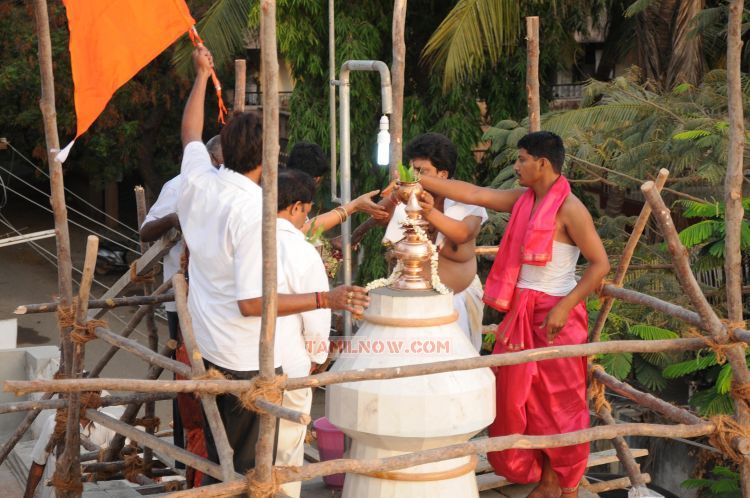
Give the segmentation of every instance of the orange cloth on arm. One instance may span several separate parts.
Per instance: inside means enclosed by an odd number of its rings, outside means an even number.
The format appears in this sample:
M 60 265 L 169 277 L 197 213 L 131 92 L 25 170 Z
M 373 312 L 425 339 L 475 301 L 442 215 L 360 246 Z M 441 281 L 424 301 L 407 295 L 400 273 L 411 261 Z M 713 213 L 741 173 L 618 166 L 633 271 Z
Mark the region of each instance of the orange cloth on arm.
M 76 138 L 85 132 L 104 109 L 115 91 L 133 77 L 146 65 L 195 24 L 184 0 L 63 0 L 66 10 L 70 33 L 70 47 L 77 126 Z

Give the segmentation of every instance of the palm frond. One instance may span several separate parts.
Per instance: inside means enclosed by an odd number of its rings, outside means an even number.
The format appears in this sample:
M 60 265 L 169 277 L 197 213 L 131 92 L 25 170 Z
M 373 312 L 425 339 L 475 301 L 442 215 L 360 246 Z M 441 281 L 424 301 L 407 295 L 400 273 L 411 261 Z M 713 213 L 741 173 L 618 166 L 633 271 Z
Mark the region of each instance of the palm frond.
M 648 8 L 654 4 L 658 4 L 660 0 L 636 0 L 626 9 L 624 13 L 625 17 L 631 17 L 643 12 Z
M 715 237 L 722 223 L 717 220 L 710 219 L 701 221 L 679 232 L 679 236 L 680 240 L 685 247 L 690 248 L 703 243 Z
M 658 368 L 636 357 L 634 364 L 635 375 L 638 382 L 653 391 L 661 391 L 667 386 L 667 379 L 665 379 Z
M 233 57 L 241 51 L 247 35 L 248 20 L 252 3 L 245 0 L 216 0 L 197 24 L 196 28 L 204 43 L 211 51 L 215 66 L 220 67 L 232 61 Z M 187 39 L 182 39 L 177 46 L 172 60 L 177 72 L 185 77 L 191 69 L 191 56 L 193 48 L 191 42 Z
M 456 84 L 466 79 L 468 75 L 486 63 L 493 64 L 499 61 L 501 56 L 512 51 L 518 38 L 520 14 L 518 2 L 511 0 L 459 0 L 429 39 L 422 52 L 422 60 L 434 68 L 444 68 L 443 89 L 447 91 Z
M 708 368 L 717 364 L 716 358 L 713 353 L 709 353 L 704 356 L 670 365 L 663 370 L 664 377 L 669 378 L 676 378 L 683 377 L 692 373 Z
M 675 339 L 681 337 L 676 332 L 658 327 L 644 324 L 639 324 L 629 327 L 629 332 L 644 340 L 652 340 Z
M 731 391 L 732 374 L 732 370 L 731 365 L 727 363 L 728 364 L 723 365 L 718 376 L 716 380 L 716 391 L 720 394 L 727 394 Z
M 630 373 L 632 369 L 633 357 L 633 353 L 613 353 L 609 354 L 604 354 L 599 357 L 600 364 L 605 368 L 606 372 L 620 380 L 625 379 Z

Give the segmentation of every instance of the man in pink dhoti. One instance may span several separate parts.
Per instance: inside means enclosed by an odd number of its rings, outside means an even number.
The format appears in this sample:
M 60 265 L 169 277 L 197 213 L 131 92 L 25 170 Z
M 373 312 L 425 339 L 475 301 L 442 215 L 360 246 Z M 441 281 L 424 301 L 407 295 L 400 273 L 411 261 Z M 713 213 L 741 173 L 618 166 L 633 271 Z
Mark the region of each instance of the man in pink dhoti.
M 610 269 L 607 255 L 588 211 L 579 199 L 571 193 L 569 183 L 561 173 L 565 154 L 563 143 L 558 135 L 543 131 L 528 134 L 519 141 L 515 170 L 522 189 L 502 190 L 479 187 L 463 182 L 424 177 L 420 180 L 427 191 L 461 202 L 467 202 L 497 211 L 512 213 L 485 287 L 484 302 L 507 314 L 498 328 L 494 354 L 557 345 L 581 344 L 587 341 L 588 329 L 584 298 L 596 289 Z M 515 434 L 540 435 L 559 434 L 588 428 L 589 418 L 586 397 L 586 357 L 550 360 L 496 368 L 497 410 L 496 421 L 489 427 L 491 436 Z M 586 467 L 589 448 L 587 443 L 567 447 L 537 450 L 515 449 L 489 453 L 488 457 L 496 473 L 515 483 L 539 483 L 528 498 L 572 498 L 578 496 L 578 487 Z M 575 278 L 575 269 L 580 254 L 590 263 L 578 282 Z

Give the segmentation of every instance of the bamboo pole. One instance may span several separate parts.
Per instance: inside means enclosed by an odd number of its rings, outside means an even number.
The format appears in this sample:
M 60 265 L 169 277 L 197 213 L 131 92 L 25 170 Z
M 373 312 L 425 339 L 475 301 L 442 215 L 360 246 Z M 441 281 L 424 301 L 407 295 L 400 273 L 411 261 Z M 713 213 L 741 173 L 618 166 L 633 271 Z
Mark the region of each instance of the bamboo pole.
M 220 466 L 204 458 L 198 456 L 190 452 L 165 442 L 155 436 L 139 430 L 119 420 L 113 418 L 96 410 L 88 409 L 85 416 L 90 420 L 114 431 L 136 442 L 143 447 L 149 447 L 174 459 L 182 462 L 198 470 L 221 480 L 222 475 Z
M 57 460 L 54 478 L 59 482 L 65 481 L 80 485 L 81 478 L 80 463 L 80 418 L 81 410 L 79 393 L 69 393 L 67 397 L 67 413 L 65 439 L 65 446 L 61 456 Z M 80 303 L 77 308 L 75 317 L 76 327 L 86 327 L 87 306 L 96 262 L 99 238 L 89 234 L 87 241 L 84 263 L 77 302 Z M 85 352 L 85 345 L 81 342 L 74 342 L 73 347 L 73 353 L 71 365 L 71 377 L 80 378 L 82 374 Z M 80 496 L 82 488 L 78 489 L 65 488 L 57 490 L 57 497 L 67 497 Z
M 633 401 L 640 405 L 664 416 L 672 421 L 682 424 L 698 424 L 704 422 L 701 418 L 684 409 L 666 402 L 650 394 L 642 392 L 608 374 L 601 370 L 594 370 L 592 373 L 593 378 L 605 385 L 608 389 Z
M 180 235 L 178 231 L 174 229 L 170 229 L 163 237 L 151 245 L 151 247 L 135 261 L 131 264 L 135 266 L 135 274 L 138 276 L 143 276 L 159 263 L 164 255 L 168 253 L 171 249 L 180 239 Z M 105 300 L 116 297 L 132 288 L 134 284 L 131 277 L 132 270 L 129 270 L 118 279 L 99 299 Z M 99 309 L 98 311 L 89 313 L 89 318 L 100 318 L 108 312 L 108 309 Z
M 183 273 L 177 273 L 172 277 L 173 285 L 175 290 L 176 304 L 182 338 L 191 367 L 185 376 L 189 377 L 205 375 L 206 371 L 193 331 L 192 322 L 187 303 L 187 284 Z M 201 394 L 200 397 L 206 421 L 214 439 L 222 471 L 222 480 L 231 481 L 235 475 L 233 456 L 234 452 L 229 442 L 221 416 L 216 403 L 216 396 L 209 394 Z
M 735 322 L 743 321 L 741 254 L 740 248 L 741 226 L 744 215 L 742 203 L 744 137 L 745 130 L 744 123 L 743 98 L 741 84 L 742 30 L 742 21 L 744 6 L 744 0 L 730 0 L 727 39 L 727 94 L 728 100 L 729 142 L 727 158 L 727 170 L 724 183 L 726 237 L 725 256 L 725 271 L 728 319 Z M 747 468 L 747 476 L 743 477 L 744 483 L 750 487 L 750 467 Z M 743 488 L 743 492 L 750 496 L 750 488 Z
M 730 339 L 730 335 L 713 310 L 702 292 L 691 270 L 687 251 L 681 243 L 668 209 L 660 195 L 654 187 L 653 182 L 647 182 L 641 188 L 652 208 L 656 219 L 660 226 L 675 264 L 675 272 L 685 293 L 691 300 L 703 323 L 703 327 L 708 330 L 715 341 L 721 344 L 725 343 Z M 750 385 L 750 372 L 747 366 L 744 346 L 738 344 L 724 351 L 732 369 L 732 380 L 735 385 Z M 750 407 L 745 399 L 737 398 L 733 389 L 732 393 L 735 403 L 735 417 L 740 425 L 750 425 Z M 746 454 L 741 467 L 741 481 L 744 498 L 750 498 L 750 459 Z
M 123 338 L 127 338 L 135 329 L 138 324 L 146 314 L 149 309 L 147 305 L 142 305 L 134 314 L 120 333 Z M 103 369 L 111 359 L 120 349 L 119 347 L 113 346 L 103 354 L 95 366 L 90 371 L 89 377 L 98 377 Z M 152 296 L 157 296 L 167 291 L 172 285 L 172 280 L 167 280 L 152 293 Z
M 543 436 L 522 435 L 518 434 L 473 440 L 468 442 L 390 457 L 357 460 L 351 459 L 340 459 L 306 465 L 299 467 L 277 468 L 276 477 L 278 483 L 302 481 L 342 472 L 355 473 L 364 473 L 402 469 L 418 465 L 492 451 L 500 451 L 514 448 L 527 449 L 555 448 L 584 443 L 596 440 L 611 439 L 618 436 L 685 437 L 697 437 L 713 433 L 716 427 L 712 422 L 707 422 L 697 425 L 671 425 L 630 423 L 613 426 L 600 426 L 564 434 Z M 241 481 L 219 484 L 171 494 L 169 498 L 183 498 L 204 496 L 219 497 L 232 496 L 245 490 L 248 483 Z
M 621 256 L 612 285 L 621 287 L 624 281 L 629 266 L 638 243 L 651 215 L 651 206 L 647 201 L 643 206 L 638 218 L 634 226 Z M 602 298 L 601 306 L 597 320 L 591 333 L 591 341 L 595 342 L 599 341 L 600 337 L 608 316 L 614 303 L 613 299 L 609 297 Z M 655 188 L 660 192 L 666 181 L 670 172 L 666 169 L 662 168 L 659 172 L 655 184 Z
M 632 486 L 639 486 L 633 482 L 629 477 L 624 477 L 622 478 L 614 479 L 607 481 L 589 484 L 583 486 L 589 493 L 596 494 L 605 493 L 603 492 L 621 489 L 625 489 Z M 646 473 L 641 475 L 642 477 L 642 482 L 641 486 L 644 486 L 652 481 L 650 474 Z
M 149 305 L 145 316 L 146 324 L 146 328 L 148 332 L 149 347 L 154 354 L 158 354 L 158 331 L 155 320 L 153 305 Z M 142 186 L 135 186 L 134 190 L 136 201 L 138 228 L 142 227 L 148 212 L 145 192 Z M 145 418 L 152 419 L 155 417 L 155 406 L 154 402 L 147 402 L 145 405 Z M 151 448 L 145 448 L 143 455 L 144 464 L 149 469 L 153 458 L 153 452 Z M 152 280 L 146 279 L 143 283 L 143 291 L 144 295 L 150 295 L 153 291 L 153 284 Z M 141 240 L 140 245 L 142 253 L 146 253 L 150 246 L 150 244 Z M 156 428 L 152 425 L 147 425 L 146 430 L 149 434 L 154 434 Z
M 390 120 L 390 157 L 389 178 L 393 178 L 397 173 L 397 167 L 402 159 L 403 137 L 403 102 L 405 71 L 405 23 L 407 7 L 407 0 L 394 0 L 392 27 L 392 58 L 391 73 L 392 95 L 392 112 Z
M 529 122 L 529 131 L 533 132 L 541 130 L 540 95 L 539 88 L 539 56 L 540 52 L 539 35 L 539 17 L 535 16 L 526 17 L 527 35 L 527 61 L 526 82 Z
M 57 409 L 68 407 L 68 399 L 57 399 L 41 400 L 0 403 L 0 415 L 8 413 L 13 413 L 23 411 Z M 124 405 L 133 402 L 158 401 L 172 399 L 175 397 L 175 393 L 149 393 L 145 394 L 113 395 L 101 397 L 101 407 Z
M 246 88 L 246 59 L 235 59 L 234 64 L 235 74 L 235 78 L 233 110 L 235 112 L 245 112 Z
M 276 0 L 261 0 L 260 36 L 261 40 L 261 62 L 263 77 L 263 153 L 262 172 L 263 212 L 262 229 L 262 276 L 263 306 L 262 310 L 259 353 L 260 379 L 270 383 L 275 378 L 274 357 L 274 340 L 277 311 L 277 251 L 276 234 L 278 157 L 279 147 L 278 133 L 279 129 L 278 70 L 276 24 Z M 259 434 L 256 445 L 255 458 L 254 479 L 262 485 L 268 485 L 273 479 L 273 452 L 277 421 L 272 415 L 261 414 Z M 259 498 L 256 493 L 251 493 L 251 498 Z
M 89 299 L 88 306 L 89 309 L 98 309 L 103 308 L 110 309 L 118 307 L 131 306 L 151 306 L 175 300 L 173 292 L 167 292 L 159 295 L 155 292 L 150 295 L 140 296 L 130 296 L 117 298 L 103 299 Z M 49 303 L 30 304 L 20 305 L 14 310 L 14 314 L 20 315 L 53 312 L 57 311 L 59 302 L 47 302 Z
M 729 16 L 727 34 L 727 77 L 729 140 L 727 159 L 727 172 L 724 185 L 726 238 L 725 245 L 725 271 L 728 319 L 735 323 L 744 321 L 743 311 L 742 288 L 741 226 L 744 215 L 742 200 L 744 145 L 745 128 L 744 123 L 743 100 L 741 85 L 742 31 L 744 0 L 731 0 L 729 8 Z M 733 366 L 733 380 L 737 383 L 748 382 L 747 366 L 742 352 L 742 365 L 740 365 L 740 350 L 733 347 L 735 359 Z M 750 423 L 750 407 L 746 401 L 735 397 L 735 416 L 738 422 L 746 426 Z M 741 486 L 743 497 L 750 498 L 750 458 L 746 455 L 741 466 Z
M 112 461 L 118 458 L 125 442 L 125 438 L 120 434 L 116 434 L 112 439 L 103 456 L 102 461 Z M 135 398 L 126 408 L 120 419 L 121 423 L 132 424 L 136 418 L 144 401 Z M 156 379 L 161 375 L 163 368 L 157 365 L 151 365 L 146 375 L 146 379 Z M 167 356 L 175 350 L 177 346 L 177 341 L 169 339 L 162 348 L 162 355 Z
M 327 372 L 306 377 L 289 378 L 283 385 L 284 389 L 291 390 L 335 384 L 368 380 L 382 380 L 440 373 L 451 371 L 513 365 L 559 358 L 575 357 L 624 352 L 653 353 L 669 351 L 692 351 L 707 348 L 703 338 L 682 338 L 662 340 L 629 340 L 548 347 L 486 356 L 395 367 L 375 368 L 341 372 Z M 189 392 L 219 394 L 227 392 L 240 393 L 254 387 L 254 380 L 170 380 L 148 381 L 133 379 L 75 379 L 41 380 L 9 380 L 4 382 L 3 390 L 21 395 L 33 392 L 64 392 L 105 389 L 119 391 L 158 392 Z
M 619 435 L 612 439 L 612 444 L 614 447 L 620 462 L 625 470 L 631 484 L 635 486 L 644 486 L 648 483 L 640 470 L 640 466 L 636 461 L 631 452 L 629 446 L 623 437 Z M 605 405 L 597 412 L 597 416 L 606 424 L 614 427 L 617 423 L 613 417 L 609 406 Z
M 175 373 L 190 377 L 190 368 L 178 361 L 172 359 L 150 349 L 134 340 L 128 339 L 105 328 L 97 327 L 94 332 L 97 337 L 116 347 L 132 354 L 152 365 L 156 365 Z M 176 348 L 176 342 L 173 348 L 168 348 L 169 354 Z
M 632 290 L 618 287 L 610 284 L 605 284 L 599 293 L 603 296 L 615 298 L 627 303 L 646 306 L 672 317 L 677 318 L 689 324 L 706 330 L 699 314 L 675 304 L 664 301 L 649 295 Z

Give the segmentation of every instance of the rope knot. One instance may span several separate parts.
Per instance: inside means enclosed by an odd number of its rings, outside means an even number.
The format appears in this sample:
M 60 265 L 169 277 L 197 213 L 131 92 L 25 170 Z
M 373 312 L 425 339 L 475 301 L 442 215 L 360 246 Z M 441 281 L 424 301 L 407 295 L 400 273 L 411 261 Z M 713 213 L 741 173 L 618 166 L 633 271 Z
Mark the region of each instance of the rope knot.
M 151 431 L 155 432 L 159 430 L 160 425 L 160 421 L 159 417 L 152 417 L 148 417 L 136 418 L 133 423 L 134 426 L 143 426 L 147 431 Z
M 741 345 L 744 349 L 747 345 L 745 343 L 731 342 L 733 341 L 725 342 L 719 342 L 712 337 L 702 334 L 693 328 L 687 330 L 687 336 L 696 337 L 702 339 L 708 348 L 709 348 L 715 353 L 717 364 L 722 365 L 726 362 L 727 358 L 726 357 L 727 350 L 731 349 L 737 345 Z
M 131 283 L 137 284 L 150 283 L 154 281 L 155 273 L 153 269 L 141 275 L 138 274 L 137 265 L 137 261 L 134 261 L 130 266 L 130 279 Z
M 273 498 L 281 489 L 280 483 L 278 482 L 277 469 L 273 467 L 270 481 L 266 482 L 262 482 L 256 479 L 255 469 L 252 469 L 247 472 L 246 477 L 248 482 L 247 495 L 251 498 Z
M 595 411 L 597 414 L 600 410 L 604 409 L 611 412 L 612 408 L 610 403 L 606 398 L 606 386 L 600 382 L 595 378 L 594 373 L 597 371 L 606 372 L 603 366 L 596 364 L 592 364 L 590 370 L 591 374 L 590 381 L 589 395 L 594 404 Z
M 730 416 L 724 415 L 719 415 L 711 418 L 710 421 L 716 425 L 716 429 L 714 433 L 709 436 L 709 442 L 732 460 L 741 464 L 744 460 L 744 455 L 735 449 L 732 443 L 735 438 L 746 438 L 750 437 L 750 431 L 747 426 L 743 426 Z
M 93 319 L 80 324 L 78 323 L 73 323 L 73 329 L 71 332 L 70 337 L 72 341 L 78 344 L 84 344 L 97 338 L 95 334 L 96 327 L 107 328 L 107 322 L 103 320 Z
M 280 405 L 283 397 L 283 387 L 286 383 L 287 375 L 277 375 L 268 380 L 257 376 L 253 380 L 252 387 L 240 394 L 239 398 L 244 408 L 253 411 L 258 412 L 263 411 L 256 406 L 257 400 L 262 399 L 275 404 Z

